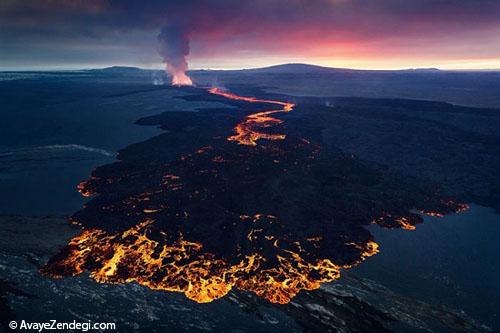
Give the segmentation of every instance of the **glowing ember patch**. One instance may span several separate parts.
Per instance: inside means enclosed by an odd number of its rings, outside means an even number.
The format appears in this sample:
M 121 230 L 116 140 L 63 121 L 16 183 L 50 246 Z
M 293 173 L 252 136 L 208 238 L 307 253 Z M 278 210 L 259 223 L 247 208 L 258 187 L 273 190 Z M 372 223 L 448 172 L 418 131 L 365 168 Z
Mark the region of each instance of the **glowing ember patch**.
M 423 210 L 419 210 L 419 212 L 425 215 L 435 217 L 442 217 L 445 215 L 443 214 L 438 212 Z
M 85 181 L 78 184 L 77 189 L 80 194 L 85 197 L 90 197 L 94 195 L 96 194 L 94 193 L 87 188 L 86 187 L 86 183 L 87 185 L 88 181 Z
M 410 224 L 407 218 L 403 217 L 399 218 L 396 219 L 396 220 L 399 224 L 402 229 L 411 230 L 415 230 L 416 228 L 414 225 Z
M 151 213 L 155 213 L 161 211 L 161 209 L 143 209 L 144 214 L 145 213 L 149 213 L 147 214 Z

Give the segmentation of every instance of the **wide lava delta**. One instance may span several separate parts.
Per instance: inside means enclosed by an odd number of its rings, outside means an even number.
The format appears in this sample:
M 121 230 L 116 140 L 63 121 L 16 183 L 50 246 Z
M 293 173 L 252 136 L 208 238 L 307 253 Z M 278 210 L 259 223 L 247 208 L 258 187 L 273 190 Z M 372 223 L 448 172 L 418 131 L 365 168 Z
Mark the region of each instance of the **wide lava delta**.
M 285 122 L 275 117 L 300 108 L 292 103 L 243 97 L 213 89 L 184 88 L 192 90 L 193 94 L 185 99 L 219 101 L 231 105 L 237 109 L 202 109 L 197 112 L 169 112 L 140 120 L 143 125 L 159 125 L 168 132 L 144 142 L 130 146 L 120 152 L 119 161 L 96 169 L 89 180 L 79 185 L 81 194 L 95 197 L 82 209 L 73 215 L 72 220 L 83 228 L 82 233 L 77 236 L 42 268 L 42 273 L 54 277 L 72 276 L 87 271 L 97 282 L 108 283 L 136 282 L 153 289 L 181 292 L 196 302 L 208 302 L 226 295 L 233 287 L 252 292 L 275 303 L 287 303 L 301 290 L 319 289 L 321 283 L 338 279 L 341 269 L 346 269 L 377 253 L 378 246 L 364 226 L 373 223 L 389 228 L 413 229 L 423 220 L 415 211 L 439 215 L 462 210 L 467 206 L 443 197 L 437 191 L 360 160 L 349 154 L 322 150 L 321 145 L 287 127 Z

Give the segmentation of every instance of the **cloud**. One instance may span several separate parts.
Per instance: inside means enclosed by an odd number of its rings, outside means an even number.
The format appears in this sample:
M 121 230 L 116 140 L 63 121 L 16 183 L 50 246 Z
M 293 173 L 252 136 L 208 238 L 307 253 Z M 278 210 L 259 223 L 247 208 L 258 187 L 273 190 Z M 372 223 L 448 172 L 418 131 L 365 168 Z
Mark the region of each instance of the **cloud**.
M 191 37 L 193 57 L 215 57 L 223 55 L 233 56 L 254 51 L 263 54 L 285 54 L 309 56 L 329 56 L 383 52 L 417 52 L 426 44 L 439 51 L 441 43 L 448 45 L 442 52 L 450 52 L 449 44 L 482 43 L 482 35 L 491 42 L 491 35 L 500 32 L 500 2 L 488 0 L 465 1 L 449 0 L 245 0 L 238 1 L 222 0 L 149 1 L 115 0 L 64 1 L 48 0 L 6 0 L 0 6 L 0 36 L 1 48 L 21 49 L 21 45 L 50 45 L 57 49 L 77 44 L 85 46 L 95 44 L 106 45 L 117 44 L 131 48 L 151 48 L 162 28 L 175 26 L 183 30 L 182 34 Z M 474 56 L 499 56 L 500 49 L 494 46 L 480 52 Z M 147 33 L 151 36 L 146 42 L 143 38 Z

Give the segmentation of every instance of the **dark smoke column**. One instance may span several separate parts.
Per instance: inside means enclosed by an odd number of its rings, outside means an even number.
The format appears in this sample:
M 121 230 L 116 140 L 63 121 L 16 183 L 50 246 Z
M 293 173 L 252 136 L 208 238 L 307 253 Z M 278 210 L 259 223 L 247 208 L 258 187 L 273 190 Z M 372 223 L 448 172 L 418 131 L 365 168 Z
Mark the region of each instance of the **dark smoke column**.
M 178 26 L 174 25 L 168 25 L 163 28 L 158 36 L 159 46 L 158 50 L 163 59 L 166 64 L 166 71 L 172 75 L 172 85 L 182 86 L 183 85 L 192 85 L 192 81 L 186 74 L 188 66 L 186 58 L 189 53 L 189 37 L 185 30 Z

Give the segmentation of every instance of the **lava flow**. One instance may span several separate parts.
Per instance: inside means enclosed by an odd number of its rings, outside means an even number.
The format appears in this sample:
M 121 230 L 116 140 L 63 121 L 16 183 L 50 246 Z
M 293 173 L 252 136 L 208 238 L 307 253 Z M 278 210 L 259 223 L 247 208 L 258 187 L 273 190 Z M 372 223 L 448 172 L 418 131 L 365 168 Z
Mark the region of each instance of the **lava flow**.
M 261 131 L 283 122 L 268 115 L 291 111 L 295 104 L 284 102 L 240 96 L 213 88 L 209 92 L 232 101 L 280 105 L 280 109 L 252 113 L 240 122 L 225 109 L 194 112 L 167 112 L 150 118 L 147 124 L 158 125 L 168 131 L 153 139 L 125 148 L 121 153 L 119 162 L 97 168 L 89 179 L 77 187 L 84 196 L 94 196 L 83 209 L 72 216 L 72 221 L 83 228 L 82 233 L 74 238 L 41 269 L 42 273 L 54 277 L 71 276 L 86 272 L 99 283 L 124 283 L 135 282 L 153 289 L 180 292 L 196 302 L 209 302 L 224 296 L 233 288 L 249 291 L 274 303 L 288 303 L 299 291 L 317 289 L 321 284 L 339 278 L 341 270 L 350 268 L 378 252 L 378 246 L 364 226 L 374 223 L 387 228 L 413 229 L 423 219 L 412 210 L 445 214 L 464 209 L 464 205 L 441 197 L 436 193 L 358 160 L 352 154 L 332 153 L 286 129 L 288 134 L 268 134 Z M 232 128 L 237 133 L 226 140 L 225 136 Z M 208 93 L 204 91 L 198 98 L 206 99 Z M 265 144 L 257 143 L 259 139 L 268 139 Z
M 244 121 L 238 124 L 234 129 L 235 134 L 227 139 L 231 141 L 236 141 L 241 144 L 252 146 L 256 146 L 258 139 L 278 140 L 286 138 L 285 134 L 272 134 L 259 132 L 259 129 L 267 128 L 276 125 L 281 124 L 282 120 L 270 117 L 269 115 L 281 112 L 288 112 L 292 111 L 295 104 L 281 101 L 263 99 L 259 99 L 252 97 L 246 97 L 223 91 L 218 88 L 209 88 L 210 93 L 234 100 L 240 100 L 253 103 L 266 103 L 279 105 L 283 108 L 274 110 L 260 112 L 252 114 L 246 117 Z

